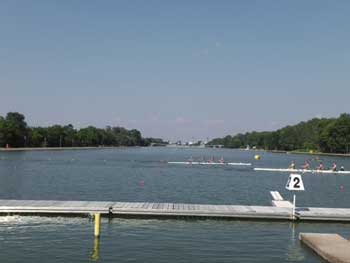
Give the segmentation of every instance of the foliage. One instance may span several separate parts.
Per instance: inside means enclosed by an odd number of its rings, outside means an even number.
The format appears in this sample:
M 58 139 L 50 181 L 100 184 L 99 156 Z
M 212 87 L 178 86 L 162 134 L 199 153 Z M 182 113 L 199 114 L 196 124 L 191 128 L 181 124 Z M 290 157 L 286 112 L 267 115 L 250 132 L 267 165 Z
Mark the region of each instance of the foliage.
M 335 153 L 348 153 L 350 144 L 350 115 L 345 113 L 336 118 L 315 118 L 305 122 L 300 122 L 299 124 L 285 127 L 275 131 L 253 132 L 242 134 L 238 134 L 234 136 L 229 135 L 223 138 L 217 138 L 208 143 L 210 145 L 222 145 L 228 148 L 244 148 L 248 145 L 259 149 L 272 150 L 294 151 L 295 150 L 328 152 Z
M 163 140 L 150 138 L 143 139 L 141 133 L 137 129 L 128 130 L 122 127 L 112 127 L 108 126 L 104 129 L 98 128 L 91 126 L 77 130 L 71 124 L 63 126 L 59 125 L 55 125 L 47 127 L 28 127 L 25 121 L 24 115 L 16 112 L 11 112 L 6 115 L 6 119 L 0 116 L 0 147 L 4 147 L 8 145 L 11 147 L 72 147 L 95 146 L 149 146 L 153 141 L 160 142 Z
M 168 144 L 169 143 L 162 140 L 164 139 L 158 138 L 145 138 L 144 140 L 146 145 L 157 146 L 164 146 Z
M 0 134 L 0 141 L 3 145 L 10 144 L 14 147 L 18 147 L 26 145 L 27 141 L 27 133 L 28 135 L 27 125 L 25 121 L 24 122 L 25 117 L 22 114 L 14 112 L 9 112 L 6 116 L 6 118 L 1 118 L 1 122 L 0 127 L 1 129 Z

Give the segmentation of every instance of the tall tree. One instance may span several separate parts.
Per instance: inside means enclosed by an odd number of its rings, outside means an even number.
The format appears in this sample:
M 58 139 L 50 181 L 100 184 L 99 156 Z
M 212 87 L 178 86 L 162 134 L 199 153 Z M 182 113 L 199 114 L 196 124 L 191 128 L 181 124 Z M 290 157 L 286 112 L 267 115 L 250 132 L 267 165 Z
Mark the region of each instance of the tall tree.
M 291 151 L 296 150 L 319 150 L 324 152 L 347 153 L 350 151 L 350 114 L 342 114 L 337 118 L 315 118 L 306 122 L 300 122 L 299 124 L 285 127 L 275 131 L 261 132 L 253 132 L 242 134 L 238 134 L 234 136 L 227 136 L 223 138 L 218 138 L 213 140 L 208 144 L 222 144 L 228 148 L 239 148 L 246 147 L 246 145 L 255 146 L 262 149 Z
M 17 112 L 9 112 L 6 116 L 6 117 L 3 129 L 5 144 L 7 144 L 12 147 L 22 147 L 26 146 L 28 133 L 27 126 L 24 115 L 21 114 Z
M 4 147 L 5 145 L 5 120 L 1 115 L 0 117 L 0 147 Z

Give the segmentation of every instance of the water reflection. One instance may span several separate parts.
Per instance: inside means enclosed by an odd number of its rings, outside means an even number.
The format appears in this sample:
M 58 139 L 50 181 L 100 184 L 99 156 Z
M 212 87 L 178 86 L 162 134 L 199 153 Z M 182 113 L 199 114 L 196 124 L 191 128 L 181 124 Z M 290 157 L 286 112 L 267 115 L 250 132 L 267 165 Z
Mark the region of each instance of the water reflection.
M 296 229 L 297 223 L 293 222 L 291 222 L 289 226 L 291 235 L 290 236 L 290 241 L 287 248 L 287 254 L 286 252 L 287 261 L 297 262 L 306 260 L 305 259 L 305 257 L 301 248 L 299 245 L 298 236 L 298 234 L 296 234 Z
M 93 249 L 91 255 L 91 260 L 94 261 L 98 261 L 99 259 L 99 253 L 100 243 L 100 239 L 95 237 L 94 240 Z

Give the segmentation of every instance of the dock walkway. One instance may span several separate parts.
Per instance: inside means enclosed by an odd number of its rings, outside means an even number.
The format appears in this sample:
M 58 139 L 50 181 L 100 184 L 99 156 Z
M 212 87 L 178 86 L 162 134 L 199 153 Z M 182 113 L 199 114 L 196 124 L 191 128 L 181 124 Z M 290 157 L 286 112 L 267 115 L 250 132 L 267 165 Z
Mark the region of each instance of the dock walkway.
M 84 216 L 99 213 L 103 216 L 120 217 L 197 217 L 206 218 L 241 219 L 284 220 L 292 220 L 292 209 L 287 207 L 261 206 L 227 205 L 186 204 L 184 203 L 161 203 L 139 202 L 113 202 L 91 201 L 59 201 L 37 200 L 0 200 L 0 215 L 13 215 L 64 216 Z M 296 219 L 302 221 L 310 220 L 315 221 L 334 221 L 345 222 L 350 221 L 350 209 L 344 208 L 296 208 Z
M 104 215 L 108 215 L 116 217 L 121 216 L 160 217 L 200 217 L 233 218 L 289 219 L 291 215 L 290 209 L 286 208 L 280 208 L 269 206 L 250 206 L 218 205 L 189 204 L 179 203 L 158 203 L 136 202 L 117 202 L 83 201 L 49 201 L 27 200 L 0 200 L 0 214 L 41 215 L 83 215 L 97 213 Z
M 324 259 L 328 262 L 335 263 L 350 263 L 350 242 L 344 238 L 337 234 L 315 233 L 300 233 L 299 238 L 303 243 L 309 247 Z

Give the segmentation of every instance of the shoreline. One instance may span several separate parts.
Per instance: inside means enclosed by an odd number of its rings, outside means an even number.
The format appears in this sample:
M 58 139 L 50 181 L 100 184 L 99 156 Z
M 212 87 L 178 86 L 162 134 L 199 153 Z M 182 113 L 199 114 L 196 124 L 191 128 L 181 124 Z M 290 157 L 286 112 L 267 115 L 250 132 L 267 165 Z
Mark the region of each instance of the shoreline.
M 312 155 L 316 155 L 331 156 L 346 157 L 350 157 L 350 153 L 345 154 L 339 153 L 328 153 L 314 152 L 314 153 L 298 151 L 293 151 L 289 152 L 286 152 L 286 154 L 299 154 Z
M 109 149 L 128 148 L 132 148 L 151 147 L 149 146 L 89 146 L 85 147 L 26 147 L 12 148 L 8 148 L 0 147 L 0 152 L 6 152 L 27 151 L 52 151 L 75 150 L 84 150 Z M 268 150 L 258 149 L 252 150 L 253 149 L 247 151 L 255 152 L 264 151 L 262 152 L 267 152 L 279 154 L 287 154 L 312 155 L 331 156 L 346 157 L 350 157 L 350 153 L 345 154 L 339 153 L 332 153 L 312 152 L 294 151 L 272 150 Z M 206 148 L 198 147 L 191 147 L 187 146 L 187 147 L 177 147 L 179 148 L 196 148 L 207 149 L 207 146 Z M 239 150 L 246 151 L 245 149 L 238 148 L 235 150 Z M 230 149 L 228 148 L 221 148 L 224 149 Z M 169 146 L 168 146 L 170 148 L 174 148 Z M 152 146 L 155 147 L 157 146 Z
M 350 157 L 350 153 L 345 154 L 339 153 L 330 153 L 316 152 L 312 152 L 294 151 L 269 151 L 269 150 L 265 152 L 278 153 L 291 154 L 308 155 L 312 155 L 329 156 L 346 157 Z
M 7 152 L 26 151 L 54 151 L 73 150 L 83 150 L 108 149 L 128 148 L 143 147 L 141 146 L 90 146 L 86 147 L 29 147 L 9 148 L 0 148 L 0 152 Z
M 297 151 L 293 151 L 275 150 L 268 150 L 260 149 L 257 149 L 253 150 L 249 150 L 247 151 L 258 152 L 266 152 L 280 154 L 291 154 L 308 155 L 312 155 L 329 156 L 346 157 L 350 157 L 350 153 L 327 153 L 319 152 Z M 238 148 L 239 150 L 246 151 L 246 150 L 242 148 Z

